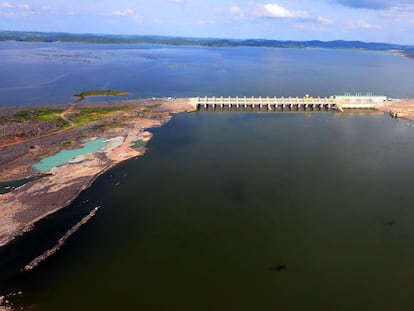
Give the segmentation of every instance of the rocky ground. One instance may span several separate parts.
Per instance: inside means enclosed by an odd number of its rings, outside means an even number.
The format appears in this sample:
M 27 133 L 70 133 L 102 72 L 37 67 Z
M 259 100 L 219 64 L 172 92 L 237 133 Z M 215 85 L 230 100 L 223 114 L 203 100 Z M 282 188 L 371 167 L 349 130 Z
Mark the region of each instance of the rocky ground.
M 409 120 L 414 121 L 414 99 L 406 99 L 404 100 L 387 102 L 384 106 L 379 108 L 382 111 L 390 113 L 393 117 L 408 119 Z
M 4 246 L 15 238 L 30 230 L 37 221 L 57 211 L 70 204 L 78 195 L 81 191 L 89 187 L 98 176 L 118 163 L 128 159 L 142 155 L 145 151 L 145 147 L 133 148 L 133 142 L 140 140 L 146 142 L 153 136 L 146 129 L 160 126 L 171 119 L 171 113 L 189 112 L 195 109 L 187 99 L 165 100 L 130 100 L 105 103 L 81 103 L 82 107 L 131 106 L 130 110 L 122 111 L 102 120 L 96 121 L 82 127 L 77 127 L 66 130 L 53 131 L 49 129 L 45 132 L 39 131 L 37 135 L 32 135 L 7 144 L 0 145 L 0 182 L 4 182 L 33 177 L 40 173 L 31 167 L 42 159 L 63 149 L 68 149 L 80 147 L 87 141 L 99 138 L 104 138 L 110 141 L 100 152 L 79 156 L 67 163 L 49 171 L 46 176 L 30 182 L 8 193 L 0 195 L 0 247 Z M 32 126 L 37 127 L 34 122 Z

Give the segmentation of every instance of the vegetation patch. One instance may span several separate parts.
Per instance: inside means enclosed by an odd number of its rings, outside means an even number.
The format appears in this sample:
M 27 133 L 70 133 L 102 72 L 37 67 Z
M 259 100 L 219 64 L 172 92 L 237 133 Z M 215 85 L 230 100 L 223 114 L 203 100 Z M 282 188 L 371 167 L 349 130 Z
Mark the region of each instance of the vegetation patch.
M 146 142 L 142 140 L 138 140 L 134 142 L 133 143 L 132 147 L 135 148 L 137 148 L 145 146 Z
M 64 111 L 61 109 L 38 108 L 40 109 L 23 110 L 11 116 L 0 117 L 0 123 L 9 122 L 18 122 L 33 121 L 46 122 L 50 122 L 59 127 L 64 127 L 68 126 L 68 122 L 67 122 L 59 115 Z
M 92 122 L 100 120 L 108 117 L 116 113 L 121 111 L 125 111 L 131 109 L 130 107 L 126 106 L 121 107 L 105 107 L 89 108 L 85 108 L 78 110 L 80 111 L 75 112 L 68 116 L 68 119 L 75 123 L 77 127 L 78 126 L 82 126 Z
M 121 128 L 129 126 L 127 125 L 129 124 L 119 121 L 110 121 L 112 122 L 107 122 L 95 125 L 89 130 L 94 131 L 100 131 L 98 132 L 104 131 L 108 129 L 115 128 Z
M 79 97 L 79 100 L 82 100 L 90 96 L 119 96 L 128 95 L 128 92 L 116 90 L 93 90 L 89 91 L 85 91 L 74 95 L 75 97 Z

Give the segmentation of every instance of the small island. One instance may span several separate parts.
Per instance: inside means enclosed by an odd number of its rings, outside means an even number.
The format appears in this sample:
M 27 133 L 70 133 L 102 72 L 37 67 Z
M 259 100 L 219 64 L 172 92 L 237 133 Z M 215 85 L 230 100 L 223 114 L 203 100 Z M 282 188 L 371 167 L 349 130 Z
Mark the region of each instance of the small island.
M 91 90 L 89 91 L 84 91 L 80 93 L 76 94 L 74 94 L 74 96 L 79 98 L 79 101 L 83 100 L 88 97 L 93 96 L 124 96 L 128 95 L 128 92 L 117 90 Z

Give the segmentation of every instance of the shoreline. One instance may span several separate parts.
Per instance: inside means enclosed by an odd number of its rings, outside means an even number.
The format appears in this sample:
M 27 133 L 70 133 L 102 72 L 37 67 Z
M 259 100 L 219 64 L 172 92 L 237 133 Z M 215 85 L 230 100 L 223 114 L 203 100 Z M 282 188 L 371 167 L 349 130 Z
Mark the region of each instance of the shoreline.
M 131 110 L 117 114 L 99 122 L 95 126 L 120 119 L 125 123 L 121 126 L 105 128 L 100 134 L 92 130 L 91 125 L 63 132 L 62 136 L 73 134 L 77 135 L 72 144 L 72 148 L 83 144 L 98 137 L 108 140 L 108 144 L 99 151 L 78 156 L 66 163 L 52 169 L 46 173 L 50 175 L 31 181 L 4 194 L 0 194 L 0 202 L 2 207 L 0 211 L 0 248 L 5 246 L 20 236 L 32 230 L 38 221 L 66 207 L 77 198 L 82 191 L 90 187 L 99 176 L 123 161 L 142 156 L 145 152 L 145 145 L 153 136 L 147 129 L 159 127 L 168 122 L 174 113 L 191 112 L 195 110 L 187 99 L 167 100 L 147 100 L 131 100 L 123 101 L 119 104 L 135 105 Z M 0 179 L 4 181 L 9 181 L 24 177 L 32 177 L 38 173 L 32 167 L 33 163 L 52 154 L 64 149 L 62 146 L 55 146 L 52 140 L 52 146 L 47 146 L 43 156 L 36 154 L 23 155 L 11 161 L 4 163 L 0 163 L 0 169 L 8 173 Z M 144 146 L 134 147 L 134 141 L 144 141 Z M 110 106 L 114 103 L 89 103 L 93 106 L 102 105 Z M 0 149 L 0 154 L 7 152 L 9 148 Z M 23 149 L 28 148 L 22 140 Z M 59 138 L 59 133 L 55 134 Z
M 405 99 L 400 101 L 392 102 L 388 103 L 383 106 L 377 109 L 385 113 L 389 113 L 393 118 L 399 119 L 403 119 L 408 120 L 414 122 L 414 99 Z

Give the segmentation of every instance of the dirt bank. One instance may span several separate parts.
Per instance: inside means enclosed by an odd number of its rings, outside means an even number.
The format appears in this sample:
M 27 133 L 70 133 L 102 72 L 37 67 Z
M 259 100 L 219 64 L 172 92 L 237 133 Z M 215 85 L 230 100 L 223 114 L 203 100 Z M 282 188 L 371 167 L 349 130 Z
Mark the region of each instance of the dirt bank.
M 414 121 L 414 99 L 406 99 L 404 100 L 388 102 L 378 109 L 382 111 L 390 113 L 393 117 L 396 117 L 406 119 L 413 121 Z
M 47 172 L 47 176 L 30 182 L 8 193 L 0 195 L 0 248 L 17 237 L 32 229 L 34 224 L 41 219 L 69 205 L 79 194 L 83 190 L 89 187 L 97 177 L 115 165 L 125 160 L 142 155 L 145 151 L 145 147 L 133 148 L 134 142 L 139 141 L 147 142 L 153 136 L 146 129 L 161 126 L 170 120 L 172 113 L 187 112 L 194 111 L 194 107 L 190 105 L 187 99 L 166 100 L 152 99 L 145 100 L 128 100 L 111 102 L 89 103 L 75 104 L 87 107 L 130 106 L 131 109 L 117 113 L 107 118 L 81 127 L 41 134 L 26 140 L 22 140 L 6 146 L 0 147 L 0 181 L 4 182 L 32 177 L 40 174 L 31 167 L 42 159 L 63 149 L 68 149 L 80 147 L 86 142 L 98 138 L 106 138 L 108 142 L 105 147 L 98 152 L 78 156 L 66 164 L 54 168 Z

